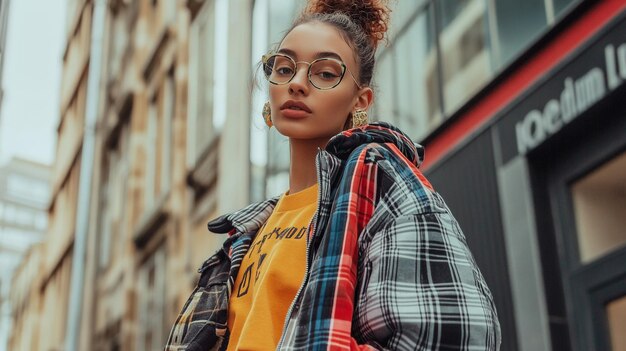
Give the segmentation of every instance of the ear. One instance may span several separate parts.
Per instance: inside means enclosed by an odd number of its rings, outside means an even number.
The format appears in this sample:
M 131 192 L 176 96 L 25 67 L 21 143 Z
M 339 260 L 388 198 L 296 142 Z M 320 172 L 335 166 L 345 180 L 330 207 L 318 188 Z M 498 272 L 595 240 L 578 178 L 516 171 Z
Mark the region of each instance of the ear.
M 373 101 L 374 96 L 373 91 L 370 87 L 364 87 L 359 90 L 355 98 L 355 102 L 353 108 L 355 110 L 366 110 L 369 108 Z

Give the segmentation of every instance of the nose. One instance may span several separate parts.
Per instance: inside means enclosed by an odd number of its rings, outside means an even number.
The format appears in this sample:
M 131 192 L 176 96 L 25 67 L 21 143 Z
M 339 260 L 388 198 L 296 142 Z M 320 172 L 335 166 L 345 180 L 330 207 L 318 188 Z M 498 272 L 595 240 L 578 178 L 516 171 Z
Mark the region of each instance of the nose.
M 294 94 L 298 93 L 303 95 L 307 95 L 309 91 L 308 78 L 307 73 L 308 71 L 307 66 L 301 67 L 300 69 L 296 68 L 295 76 L 293 77 L 288 86 L 290 94 Z

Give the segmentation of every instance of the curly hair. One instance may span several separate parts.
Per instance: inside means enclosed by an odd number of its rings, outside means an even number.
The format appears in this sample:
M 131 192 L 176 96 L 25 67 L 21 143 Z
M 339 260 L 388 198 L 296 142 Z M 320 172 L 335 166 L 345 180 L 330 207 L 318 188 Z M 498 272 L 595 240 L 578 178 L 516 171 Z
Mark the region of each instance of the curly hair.
M 373 75 L 376 49 L 380 41 L 384 39 L 389 26 L 390 10 L 385 0 L 310 0 L 301 14 L 293 23 L 290 29 L 286 32 L 285 36 L 299 25 L 312 22 L 321 22 L 332 26 L 338 29 L 343 38 L 354 51 L 359 70 L 359 81 L 362 86 L 369 86 Z

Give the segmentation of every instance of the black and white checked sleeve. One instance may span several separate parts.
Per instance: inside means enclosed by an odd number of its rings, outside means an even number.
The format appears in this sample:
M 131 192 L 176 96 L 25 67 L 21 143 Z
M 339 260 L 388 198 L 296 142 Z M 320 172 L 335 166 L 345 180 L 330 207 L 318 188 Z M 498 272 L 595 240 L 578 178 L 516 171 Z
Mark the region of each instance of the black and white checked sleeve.
M 491 294 L 470 252 L 458 223 L 446 207 L 446 211 L 404 215 L 395 219 L 392 223 L 373 235 L 367 249 L 360 258 L 360 279 L 353 324 L 353 335 L 359 343 L 382 346 L 386 350 L 498 350 L 501 336 L 497 315 Z

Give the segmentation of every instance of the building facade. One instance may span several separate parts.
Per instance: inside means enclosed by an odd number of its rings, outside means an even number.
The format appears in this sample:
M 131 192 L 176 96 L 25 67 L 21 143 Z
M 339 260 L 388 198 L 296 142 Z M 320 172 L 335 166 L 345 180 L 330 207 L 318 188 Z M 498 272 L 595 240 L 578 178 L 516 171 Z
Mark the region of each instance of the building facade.
M 11 316 L 12 324 L 10 330 L 10 336 L 5 347 L 6 350 L 40 350 L 40 336 L 41 330 L 44 326 L 40 322 L 42 304 L 41 295 L 37 286 L 34 282 L 40 281 L 41 277 L 40 267 L 41 268 L 43 243 L 36 243 L 29 247 L 23 257 L 19 266 L 14 272 L 10 288 Z
M 435 187 L 444 197 L 459 220 L 478 263 L 495 297 L 503 332 L 503 350 L 625 350 L 624 327 L 626 323 L 626 241 L 624 217 L 626 202 L 626 181 L 624 108 L 626 68 L 625 1 L 473 1 L 424 2 L 424 9 L 405 27 L 408 34 L 414 26 L 424 25 L 432 31 L 419 30 L 434 49 L 425 49 L 416 69 L 407 64 L 395 65 L 395 78 L 378 84 L 393 86 L 396 112 L 387 110 L 402 125 L 404 119 L 402 109 L 403 80 L 423 82 L 407 94 L 424 94 L 427 104 L 407 109 L 410 122 L 421 126 L 414 133 L 426 149 L 425 172 Z M 391 47 L 390 61 L 401 64 L 401 36 Z M 424 70 L 404 78 L 401 73 L 412 69 Z M 385 67 L 384 53 L 380 55 L 379 68 Z M 431 55 L 439 56 L 431 71 Z
M 91 274 L 95 288 L 92 297 L 86 296 L 85 306 L 92 306 L 93 331 L 82 339 L 95 350 L 157 350 L 164 344 L 173 320 L 195 284 L 196 270 L 206 258 L 218 248 L 223 238 L 208 235 L 205 223 L 219 213 L 243 206 L 248 200 L 249 146 L 240 136 L 249 134 L 247 122 L 249 98 L 240 88 L 249 84 L 250 68 L 244 58 L 249 57 L 250 29 L 235 17 L 251 15 L 251 1 L 147 1 L 129 2 L 117 1 L 108 10 L 105 69 L 106 100 L 103 107 L 95 169 L 98 176 L 96 242 L 91 246 L 98 263 Z
M 50 194 L 49 185 L 50 167 L 42 164 L 19 158 L 12 158 L 0 167 L 0 349 L 7 349 L 12 322 L 11 313 L 13 309 L 10 296 L 13 278 L 16 270 L 30 246 L 43 240 L 47 224 L 47 206 Z
M 168 0 L 106 1 L 103 46 L 94 51 L 92 47 L 92 33 L 101 22 L 93 16 L 98 1 L 74 0 L 68 2 L 67 33 L 61 93 L 61 115 L 53 174 L 53 193 L 48 210 L 50 220 L 45 242 L 30 253 L 20 266 L 12 295 L 16 305 L 13 316 L 15 326 L 11 338 L 11 350 L 62 350 L 67 348 L 68 311 L 80 304 L 80 327 L 77 347 L 81 350 L 157 350 L 162 348 L 173 321 L 196 282 L 198 268 L 205 259 L 217 250 L 224 238 L 207 234 L 206 223 L 218 214 L 239 208 L 249 203 L 249 151 L 250 61 L 252 0 L 182 1 Z M 90 74 L 101 74 L 101 86 L 96 88 L 97 121 L 85 259 L 74 263 L 77 206 L 88 99 L 95 93 L 89 89 Z M 78 264 L 84 267 L 82 299 L 70 301 L 71 272 Z M 102 54 L 102 70 L 91 72 L 89 65 L 96 61 L 93 53 Z

